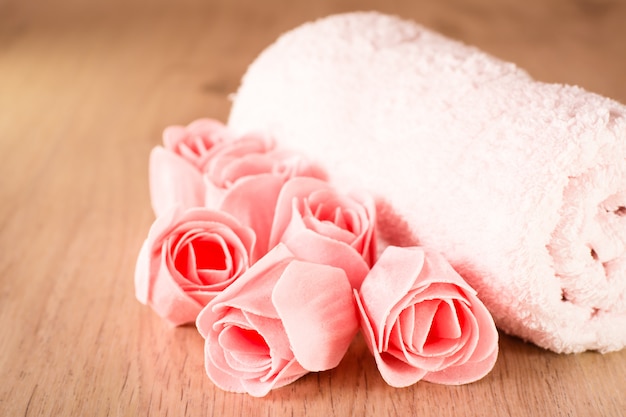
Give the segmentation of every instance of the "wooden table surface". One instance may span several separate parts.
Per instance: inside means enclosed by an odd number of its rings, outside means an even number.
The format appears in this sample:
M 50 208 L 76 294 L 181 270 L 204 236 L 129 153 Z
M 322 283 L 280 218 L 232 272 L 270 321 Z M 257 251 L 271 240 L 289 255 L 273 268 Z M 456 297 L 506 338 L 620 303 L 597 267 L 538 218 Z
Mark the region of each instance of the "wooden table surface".
M 229 110 L 228 94 L 236 90 L 240 77 L 257 54 L 281 33 L 303 22 L 336 12 L 373 9 L 405 16 L 519 65 L 541 80 L 576 84 L 626 103 L 626 2 L 619 0 L 480 0 L 280 1 L 180 1 L 174 8 L 167 0 L 101 1 L 56 0 L 47 2 L 0 0 L 0 416 L 363 416 L 623 416 L 626 411 L 626 352 L 558 355 L 502 334 L 499 359 L 492 373 L 478 383 L 457 387 L 420 383 L 402 390 L 386 386 L 361 339 L 357 339 L 338 369 L 306 377 L 261 399 L 221 391 L 214 387 L 203 371 L 203 341 L 193 327 L 171 329 L 134 298 L 133 273 L 136 256 L 153 218 L 148 197 L 147 166 L 149 150 L 161 141 L 161 131 L 170 124 L 185 124 L 200 116 L 226 120 Z

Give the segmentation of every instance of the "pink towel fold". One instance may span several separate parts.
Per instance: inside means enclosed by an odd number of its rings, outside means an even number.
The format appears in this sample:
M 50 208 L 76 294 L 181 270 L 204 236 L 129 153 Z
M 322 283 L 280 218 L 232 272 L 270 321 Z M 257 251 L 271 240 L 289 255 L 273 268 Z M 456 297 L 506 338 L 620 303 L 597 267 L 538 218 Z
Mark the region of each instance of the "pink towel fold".
M 235 130 L 268 129 L 282 145 L 302 151 L 326 166 L 332 181 L 344 188 L 365 188 L 373 193 L 378 201 L 381 234 L 391 245 L 421 244 L 441 252 L 479 293 L 501 329 L 557 352 L 576 352 L 590 349 L 604 352 L 622 349 L 626 344 L 626 106 L 577 87 L 537 82 L 515 66 L 430 31 L 414 23 L 378 13 L 353 13 L 334 16 L 301 26 L 278 39 L 250 67 L 235 98 L 229 123 Z

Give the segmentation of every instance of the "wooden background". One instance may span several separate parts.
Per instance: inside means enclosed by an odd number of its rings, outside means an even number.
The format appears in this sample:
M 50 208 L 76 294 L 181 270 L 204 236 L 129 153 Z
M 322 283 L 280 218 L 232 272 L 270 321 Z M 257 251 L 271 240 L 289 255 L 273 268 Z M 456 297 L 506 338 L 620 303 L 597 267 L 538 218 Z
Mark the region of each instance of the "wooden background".
M 626 2 L 621 0 L 452 0 L 192 1 L 140 0 L 132 1 L 0 0 L 0 416 L 363 416 L 623 416 L 626 409 L 626 350 L 609 354 L 556 355 L 503 334 L 500 357 L 492 373 L 478 383 L 457 387 L 420 383 L 405 389 L 392 389 L 383 382 L 361 339 L 356 341 L 340 366 L 333 371 L 310 375 L 261 399 L 223 392 L 213 386 L 203 372 L 202 339 L 192 327 L 171 329 L 134 299 L 133 274 L 136 255 L 153 219 L 148 199 L 147 166 L 149 150 L 160 141 L 163 127 L 207 116 L 225 120 L 229 111 L 228 93 L 234 92 L 249 62 L 282 32 L 306 21 L 336 12 L 374 9 L 404 16 L 518 64 L 540 80 L 577 84 L 626 103 Z

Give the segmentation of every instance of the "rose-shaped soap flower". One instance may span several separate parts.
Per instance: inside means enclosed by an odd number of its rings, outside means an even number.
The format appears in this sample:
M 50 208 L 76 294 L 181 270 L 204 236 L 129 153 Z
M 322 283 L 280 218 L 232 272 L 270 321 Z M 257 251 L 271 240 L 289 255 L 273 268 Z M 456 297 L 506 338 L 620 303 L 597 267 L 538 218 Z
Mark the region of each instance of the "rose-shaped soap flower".
M 314 262 L 327 264 L 343 268 L 347 273 L 353 288 L 358 288 L 374 262 L 376 254 L 376 240 L 375 236 L 376 220 L 375 202 L 369 194 L 363 193 L 344 194 L 328 183 L 314 178 L 300 177 L 287 181 L 281 189 L 278 198 L 269 243 L 270 247 L 280 242 L 285 243 L 298 257 Z
M 206 304 L 243 274 L 249 267 L 255 236 L 251 229 L 242 225 L 230 215 L 203 208 L 175 208 L 155 220 L 142 247 L 136 264 L 135 279 L 136 296 L 139 301 L 150 306 L 156 313 L 175 326 L 194 322 L 199 312 Z
M 223 143 L 203 166 L 207 191 L 206 202 L 206 207 L 220 207 L 225 193 L 243 179 L 252 179 L 264 174 L 269 174 L 284 181 L 290 178 L 302 176 L 326 179 L 326 173 L 317 165 L 312 163 L 298 153 L 276 147 L 275 141 L 271 136 L 258 132 L 251 132 L 233 141 Z M 254 185 L 263 186 L 265 182 L 261 181 Z M 259 188 L 255 188 L 258 194 Z
M 254 396 L 264 396 L 272 389 L 282 387 L 309 372 L 331 369 L 338 365 L 358 330 L 358 318 L 351 288 L 344 271 L 330 266 L 300 261 L 283 245 L 278 245 L 255 264 L 241 277 L 204 308 L 198 316 L 196 323 L 199 332 L 205 339 L 205 369 L 210 378 L 219 388 L 234 392 L 246 392 Z
M 210 119 L 199 119 L 186 126 L 170 126 L 163 131 L 163 146 L 158 146 L 153 149 L 150 155 L 149 177 L 150 183 L 150 193 L 153 210 L 158 217 L 173 207 L 178 205 L 184 207 L 204 206 L 205 194 L 203 178 L 204 167 L 220 143 L 233 141 L 234 137 L 224 124 L 218 121 Z
M 205 205 L 230 213 L 244 224 L 254 229 L 257 235 L 257 242 L 254 255 L 255 260 L 262 256 L 275 245 L 268 245 L 270 230 L 274 218 L 276 201 L 284 183 L 292 178 L 299 177 L 311 177 L 321 181 L 327 179 L 323 169 L 296 153 L 276 147 L 274 140 L 269 136 L 258 133 L 250 133 L 237 140 L 222 144 L 205 166 L 206 200 Z
M 475 381 L 486 375 L 494 366 L 498 352 L 498 334 L 491 316 L 474 291 L 440 254 L 417 247 L 387 247 L 365 279 L 360 290 L 355 292 L 361 318 L 361 329 L 383 377 L 387 383 L 395 387 L 404 387 L 421 380 L 445 384 L 462 384 Z

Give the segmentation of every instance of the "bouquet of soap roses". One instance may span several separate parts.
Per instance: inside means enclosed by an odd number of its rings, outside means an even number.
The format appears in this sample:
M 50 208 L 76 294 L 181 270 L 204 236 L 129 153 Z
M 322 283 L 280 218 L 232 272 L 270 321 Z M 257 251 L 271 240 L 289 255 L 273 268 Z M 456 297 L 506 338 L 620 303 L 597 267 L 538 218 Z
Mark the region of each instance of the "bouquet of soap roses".
M 395 387 L 405 387 L 422 380 L 446 384 L 462 384 L 480 379 L 493 368 L 498 352 L 498 336 L 493 320 L 476 293 L 440 255 L 422 247 L 388 247 L 378 256 L 376 232 L 376 206 L 374 198 L 365 192 L 344 192 L 328 181 L 324 169 L 295 152 L 280 148 L 270 136 L 255 131 L 238 137 L 219 121 L 202 118 L 186 126 L 171 126 L 163 132 L 163 146 L 154 147 L 150 155 L 149 178 L 151 202 L 156 218 L 138 255 L 135 277 L 136 297 L 173 326 L 193 323 L 205 340 L 205 369 L 210 379 L 221 389 L 264 397 L 272 389 L 291 383 L 307 373 L 331 369 L 337 366 L 360 329 L 385 381 Z

